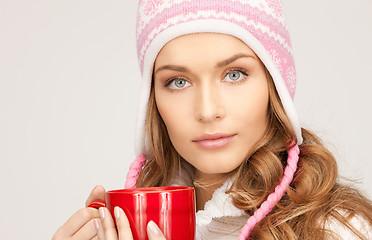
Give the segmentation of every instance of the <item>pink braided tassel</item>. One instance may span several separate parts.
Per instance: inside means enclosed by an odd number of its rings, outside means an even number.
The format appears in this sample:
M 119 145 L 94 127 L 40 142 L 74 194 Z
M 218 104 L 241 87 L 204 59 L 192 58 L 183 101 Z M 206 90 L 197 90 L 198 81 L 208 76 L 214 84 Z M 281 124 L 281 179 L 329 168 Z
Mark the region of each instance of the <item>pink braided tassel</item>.
M 143 166 L 144 166 L 146 159 L 144 154 L 143 154 L 139 156 L 135 159 L 135 160 L 130 166 L 125 185 L 125 188 L 134 188 L 136 187 L 136 183 Z
M 238 239 L 243 240 L 247 239 L 255 226 L 259 222 L 274 208 L 276 204 L 283 196 L 287 188 L 293 179 L 294 174 L 296 170 L 300 151 L 298 145 L 296 145 L 289 150 L 288 151 L 288 156 L 287 165 L 284 172 L 284 175 L 279 185 L 276 187 L 274 192 L 269 195 L 267 201 L 263 202 L 259 209 L 251 216 L 249 218 L 247 222 L 244 227 L 243 227 Z

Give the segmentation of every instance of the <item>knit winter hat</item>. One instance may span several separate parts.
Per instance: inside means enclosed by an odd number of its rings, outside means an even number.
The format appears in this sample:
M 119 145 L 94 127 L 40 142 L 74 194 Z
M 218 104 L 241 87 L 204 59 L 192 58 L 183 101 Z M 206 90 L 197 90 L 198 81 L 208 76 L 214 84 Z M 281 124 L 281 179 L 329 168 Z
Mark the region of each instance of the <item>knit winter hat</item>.
M 137 155 L 148 152 L 146 145 L 145 121 L 147 106 L 151 85 L 151 80 L 154 62 L 159 52 L 164 45 L 171 40 L 182 35 L 200 32 L 212 32 L 228 34 L 236 37 L 243 41 L 254 51 L 264 64 L 273 78 L 276 88 L 288 117 L 296 133 L 298 144 L 302 143 L 301 129 L 293 101 L 296 83 L 296 74 L 291 44 L 284 13 L 279 0 L 139 0 L 136 34 L 138 59 L 142 76 L 142 82 L 135 142 L 135 151 Z
M 293 101 L 296 83 L 296 75 L 290 39 L 286 22 L 280 0 L 139 0 L 137 20 L 137 50 L 142 79 L 135 143 L 135 151 L 138 157 L 131 166 L 127 179 L 126 187 L 134 187 L 139 173 L 146 160 L 142 154 L 150 151 L 147 145 L 147 138 L 145 128 L 145 120 L 151 85 L 151 81 L 154 62 L 159 52 L 165 44 L 177 37 L 191 33 L 210 32 L 228 34 L 238 38 L 249 46 L 261 60 L 271 75 L 284 108 L 296 134 L 298 144 L 302 143 L 301 129 Z M 243 228 L 240 239 L 245 239 L 258 221 L 265 217 L 280 199 L 291 181 L 296 170 L 299 151 L 297 145 L 289 151 L 288 163 L 281 182 L 275 190 L 248 221 L 247 225 Z

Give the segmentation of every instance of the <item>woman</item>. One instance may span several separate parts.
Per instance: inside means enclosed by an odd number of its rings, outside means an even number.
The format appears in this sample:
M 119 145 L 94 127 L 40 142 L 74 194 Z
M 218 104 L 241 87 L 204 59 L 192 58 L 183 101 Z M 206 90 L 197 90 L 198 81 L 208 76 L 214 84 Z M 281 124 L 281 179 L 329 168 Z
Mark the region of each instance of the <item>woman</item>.
M 239 1 L 206 0 L 202 1 L 150 1 L 142 0 L 139 5 L 137 27 L 138 56 L 143 79 L 138 122 L 136 146 L 139 157 L 132 165 L 127 178 L 126 187 L 138 187 L 176 185 L 192 185 L 196 187 L 197 210 L 197 239 L 331 239 L 370 239 L 372 230 L 372 203 L 356 190 L 337 183 L 337 165 L 335 159 L 314 134 L 300 127 L 293 101 L 296 79 L 291 46 L 280 1 L 271 0 Z M 104 208 L 100 208 L 100 220 L 96 209 L 87 208 L 78 212 L 56 233 L 56 237 L 71 237 L 107 239 L 131 239 L 131 232 L 122 209 L 115 208 L 118 226 L 116 231 L 110 213 Z M 163 239 L 161 232 L 151 221 L 148 227 L 149 239 Z M 104 189 L 96 187 L 86 203 L 103 198 Z

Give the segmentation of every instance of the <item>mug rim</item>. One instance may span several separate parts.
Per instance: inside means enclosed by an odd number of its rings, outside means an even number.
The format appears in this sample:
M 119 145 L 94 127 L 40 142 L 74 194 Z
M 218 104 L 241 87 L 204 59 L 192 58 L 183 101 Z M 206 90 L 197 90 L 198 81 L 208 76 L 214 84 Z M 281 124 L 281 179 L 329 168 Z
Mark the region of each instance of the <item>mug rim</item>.
M 119 189 L 107 191 L 107 194 L 136 194 L 140 193 L 147 194 L 168 193 L 172 193 L 177 192 L 194 190 L 194 187 L 186 186 L 162 186 L 160 187 L 153 187 L 137 188 Z

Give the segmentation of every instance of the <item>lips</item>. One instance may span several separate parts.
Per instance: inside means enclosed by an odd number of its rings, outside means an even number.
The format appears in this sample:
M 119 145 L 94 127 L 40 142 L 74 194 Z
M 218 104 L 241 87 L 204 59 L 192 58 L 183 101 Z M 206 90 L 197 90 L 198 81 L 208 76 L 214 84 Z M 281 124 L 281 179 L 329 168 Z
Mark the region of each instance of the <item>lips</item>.
M 237 135 L 235 134 L 227 134 L 218 133 L 214 134 L 205 134 L 198 138 L 192 141 L 194 142 L 199 146 L 205 149 L 215 149 L 222 148 L 229 144 L 233 138 Z

